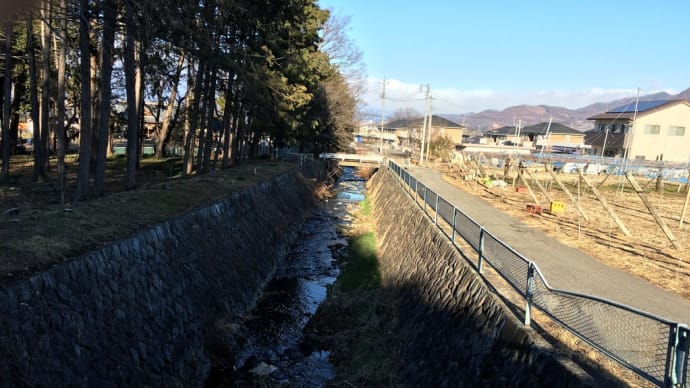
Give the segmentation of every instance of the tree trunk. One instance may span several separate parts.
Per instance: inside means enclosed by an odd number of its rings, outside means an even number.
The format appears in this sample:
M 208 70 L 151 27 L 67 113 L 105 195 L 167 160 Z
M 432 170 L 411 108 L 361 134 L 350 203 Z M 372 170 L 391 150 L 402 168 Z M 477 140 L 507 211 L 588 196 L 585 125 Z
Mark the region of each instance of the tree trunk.
M 201 106 L 199 114 L 198 152 L 194 164 L 194 168 L 197 174 L 201 174 L 202 161 L 205 150 L 205 136 L 207 129 L 206 124 L 207 110 L 209 107 L 207 98 L 210 86 L 210 80 L 212 72 L 210 68 L 208 68 L 206 73 L 201 91 L 201 97 L 204 101 L 200 101 Z
M 90 174 L 96 175 L 97 165 L 99 138 L 99 110 L 100 106 L 99 101 L 99 58 L 98 54 L 99 48 L 98 35 L 96 31 L 99 27 L 98 22 L 98 18 L 94 17 L 91 21 L 90 38 L 89 38 L 91 47 L 90 54 L 90 60 L 91 76 L 90 80 L 91 102 L 91 117 L 92 141 Z M 98 15 L 100 11 L 99 8 L 99 1 L 92 3 L 94 8 L 91 11 L 93 15 Z
M 80 56 L 81 102 L 79 142 L 79 163 L 77 179 L 77 185 L 74 196 L 74 201 L 78 202 L 87 198 L 88 194 L 91 157 L 92 136 L 91 119 L 91 90 L 89 82 L 91 77 L 89 32 L 90 28 L 89 19 L 89 0 L 80 0 L 79 15 L 80 24 L 79 37 Z
M 206 100 L 206 132 L 203 157 L 200 170 L 204 173 L 209 172 L 210 162 L 210 158 L 212 150 L 213 138 L 214 134 L 213 127 L 215 109 L 215 94 L 217 71 L 214 67 L 212 71 L 211 77 L 207 91 Z
M 655 187 L 656 191 L 658 194 L 662 194 L 664 189 L 664 182 L 662 173 L 660 172 L 657 177 L 656 179 L 656 183 Z
M 57 98 L 56 102 L 57 120 L 55 131 L 57 160 L 57 187 L 60 192 L 60 203 L 64 207 L 65 199 L 65 186 L 66 182 L 65 165 L 66 144 L 65 133 L 65 72 L 66 52 L 65 47 L 66 43 L 63 37 L 62 43 L 58 46 L 57 61 Z M 67 24 L 66 19 L 63 19 L 61 29 L 62 33 L 66 35 L 67 29 Z M 66 0 L 62 0 L 60 9 L 65 9 L 66 5 Z
M 127 105 L 127 159 L 125 181 L 125 188 L 132 191 L 136 186 L 136 171 L 138 152 L 137 153 L 138 130 L 138 119 L 137 115 L 138 111 L 137 98 L 138 90 L 136 87 L 135 38 L 135 27 L 133 7 L 132 3 L 126 3 L 126 38 L 124 56 L 125 77 Z
M 244 108 L 238 109 L 237 114 L 235 118 L 235 135 L 232 141 L 232 155 L 233 165 L 237 165 L 241 163 L 241 145 L 244 136 L 243 131 L 243 124 L 245 120 L 245 115 Z
M 103 6 L 104 17 L 103 26 L 103 33 L 101 55 L 100 102 L 97 135 L 98 142 L 96 160 L 94 191 L 96 196 L 102 195 L 105 183 L 105 175 L 108 152 L 108 146 L 110 119 L 111 91 L 111 83 L 113 63 L 112 58 L 112 50 L 114 43 L 116 16 L 116 5 L 115 0 L 105 0 Z
M 140 161 L 143 151 L 143 141 L 145 136 L 144 113 L 144 70 L 146 58 L 145 49 L 141 40 L 140 40 L 134 45 L 138 48 L 135 52 L 135 61 L 136 65 L 135 76 L 135 80 L 137 116 L 137 152 L 135 153 L 136 159 L 136 167 L 140 169 Z
M 183 160 L 183 166 L 182 175 L 189 175 L 192 171 L 192 166 L 194 159 L 194 149 L 197 124 L 197 119 L 199 108 L 199 102 L 201 95 L 201 91 L 203 82 L 205 66 L 203 61 L 200 61 L 194 83 L 194 90 L 191 111 L 188 113 L 189 117 L 189 129 L 186 135 L 185 142 L 185 152 Z
M 223 156 L 221 166 L 224 169 L 229 166 L 229 156 L 231 136 L 232 135 L 231 126 L 232 120 L 234 115 L 232 111 L 234 107 L 232 103 L 233 94 L 232 93 L 232 77 L 229 77 L 230 80 L 225 94 L 225 99 L 222 134 L 223 144 Z
M 44 176 L 44 172 L 43 168 L 44 162 L 40 140 L 41 126 L 39 100 L 38 99 L 38 78 L 35 53 L 35 39 L 33 31 L 33 18 L 26 21 L 27 29 L 27 53 L 29 64 L 30 94 L 30 111 L 33 127 L 33 133 L 32 140 L 34 147 L 34 167 L 32 176 L 32 180 L 37 181 L 43 181 Z
M 176 71 L 173 76 L 171 86 L 171 90 L 164 118 L 163 119 L 161 128 L 156 145 L 155 157 L 160 159 L 163 155 L 163 147 L 167 138 L 177 96 L 177 91 L 184 63 L 185 57 L 184 52 L 179 55 Z
M 50 61 L 51 57 L 51 41 L 49 35 L 49 29 L 47 24 L 52 17 L 52 2 L 46 2 L 46 6 L 49 10 L 42 9 L 43 21 L 41 24 L 42 64 L 41 73 L 42 80 L 40 110 L 40 126 L 41 130 L 39 143 L 34 145 L 35 149 L 40 148 L 41 157 L 42 161 L 42 165 L 40 170 L 43 175 L 42 178 L 45 178 L 45 173 L 49 168 L 49 151 L 48 142 L 50 129 L 49 124 L 50 100 L 51 90 L 50 92 L 51 65 Z
M 12 49 L 12 23 L 7 22 L 5 26 L 5 45 L 4 50 L 5 64 L 4 71 L 5 75 L 3 85 L 2 123 L 2 173 L 0 177 L 0 183 L 6 183 L 9 181 L 10 159 L 10 122 L 11 110 L 12 68 L 13 68 L 11 51 Z
M 20 119 L 19 112 L 21 103 L 23 102 L 26 91 L 26 83 L 28 75 L 24 70 L 13 81 L 13 95 L 10 111 L 10 127 L 9 132 L 10 154 L 14 154 L 14 147 L 16 146 L 19 135 L 19 123 Z

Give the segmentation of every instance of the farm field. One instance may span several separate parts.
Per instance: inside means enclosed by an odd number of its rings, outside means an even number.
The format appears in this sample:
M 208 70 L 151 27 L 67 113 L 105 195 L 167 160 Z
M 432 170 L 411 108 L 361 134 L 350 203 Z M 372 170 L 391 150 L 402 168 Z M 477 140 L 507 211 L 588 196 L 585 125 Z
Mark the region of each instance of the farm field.
M 666 182 L 660 194 L 655 191 L 655 182 L 641 178 L 635 178 L 639 186 L 644 189 L 646 197 L 675 240 L 671 242 L 626 177 L 602 174 L 585 176 L 590 185 L 602 196 L 620 222 L 615 221 L 588 185 L 581 181 L 577 173 L 561 173 L 557 175 L 572 195 L 574 202 L 559 187 L 542 166 L 532 166 L 523 175 L 543 210 L 541 214 L 528 212 L 527 207 L 536 203 L 534 197 L 528 192 L 518 192 L 517 186 L 526 186 L 522 180 L 513 185 L 511 177 L 507 179 L 505 185 L 482 184 L 474 180 L 464 180 L 460 170 L 453 167 L 444 167 L 444 179 L 460 189 L 482 198 L 496 208 L 523 221 L 527 225 L 541 230 L 565 244 L 580 250 L 609 266 L 628 272 L 662 288 L 690 298 L 690 241 L 688 218 L 680 225 L 681 214 L 686 196 L 686 185 Z M 552 213 L 548 211 L 550 203 L 538 186 L 537 181 L 551 199 L 564 204 L 562 213 Z M 495 178 L 503 177 L 503 169 L 488 169 L 484 166 L 486 174 Z M 575 202 L 583 209 L 589 220 L 585 220 L 578 211 Z M 618 224 L 629 230 L 630 236 L 626 236 Z

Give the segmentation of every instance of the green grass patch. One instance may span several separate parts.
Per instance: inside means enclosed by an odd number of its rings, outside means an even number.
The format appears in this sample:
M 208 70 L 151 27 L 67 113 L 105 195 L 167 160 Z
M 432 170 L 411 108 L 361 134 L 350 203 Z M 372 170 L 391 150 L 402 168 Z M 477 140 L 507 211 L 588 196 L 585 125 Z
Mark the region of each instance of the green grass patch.
M 398 331 L 398 314 L 393 291 L 382 286 L 382 280 L 377 253 L 377 241 L 370 218 L 371 206 L 369 201 L 365 200 L 361 204 L 357 215 L 354 230 L 359 231 L 351 237 L 349 246 L 341 261 L 341 273 L 334 285 L 330 288 L 328 298 L 309 323 L 311 334 L 307 335 L 332 353 L 331 360 L 336 370 L 336 378 L 329 382 L 329 386 L 345 387 L 386 386 L 396 386 L 396 368 L 400 346 Z
M 362 215 L 366 217 L 370 217 L 371 215 L 371 204 L 368 198 L 365 199 L 365 200 L 360 203 L 360 210 Z
M 377 254 L 376 238 L 373 232 L 368 232 L 352 238 L 348 252 L 345 266 L 338 280 L 338 284 L 343 291 L 350 291 L 359 288 L 371 289 L 380 287 L 381 283 L 381 278 Z

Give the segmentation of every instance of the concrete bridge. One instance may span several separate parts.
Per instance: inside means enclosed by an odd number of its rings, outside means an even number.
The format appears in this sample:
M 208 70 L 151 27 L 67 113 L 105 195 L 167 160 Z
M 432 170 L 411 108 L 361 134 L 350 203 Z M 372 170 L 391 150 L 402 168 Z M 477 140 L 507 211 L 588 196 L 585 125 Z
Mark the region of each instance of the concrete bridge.
M 338 161 L 341 166 L 345 166 L 360 167 L 364 165 L 382 165 L 385 159 L 383 155 L 365 154 L 334 153 L 323 153 L 319 155 L 319 159 L 330 160 L 334 160 Z

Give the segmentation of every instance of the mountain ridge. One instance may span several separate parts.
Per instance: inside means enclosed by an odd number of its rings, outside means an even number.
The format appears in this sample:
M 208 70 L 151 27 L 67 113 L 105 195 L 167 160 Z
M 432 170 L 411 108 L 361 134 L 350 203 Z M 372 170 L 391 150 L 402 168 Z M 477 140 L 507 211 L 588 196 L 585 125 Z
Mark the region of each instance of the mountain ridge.
M 586 118 L 606 111 L 615 107 L 635 102 L 636 97 L 629 97 L 606 102 L 597 102 L 578 109 L 570 109 L 562 107 L 549 105 L 532 105 L 522 104 L 508 107 L 502 110 L 490 109 L 462 114 L 438 114 L 446 119 L 460 123 L 464 122 L 467 127 L 476 131 L 480 131 L 515 125 L 515 120 L 520 120 L 522 127 L 552 120 L 580 131 L 586 131 L 593 128 L 593 123 Z M 690 100 L 690 87 L 677 94 L 673 95 L 666 92 L 653 93 L 638 97 L 640 101 L 647 101 L 673 99 L 685 99 Z

